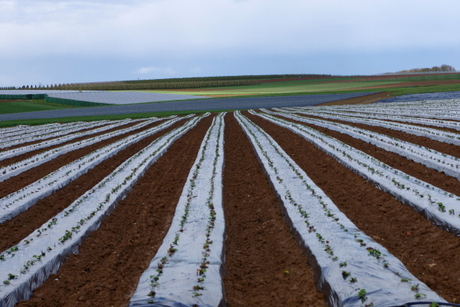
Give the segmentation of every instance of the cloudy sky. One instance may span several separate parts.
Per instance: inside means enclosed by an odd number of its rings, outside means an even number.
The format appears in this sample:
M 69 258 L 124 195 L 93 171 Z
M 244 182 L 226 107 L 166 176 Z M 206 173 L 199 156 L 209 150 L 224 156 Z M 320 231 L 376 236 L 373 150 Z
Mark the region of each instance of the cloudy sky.
M 451 65 L 460 70 L 460 3 L 455 0 L 194 0 L 0 0 L 0 86 L 10 86 L 143 79 L 262 74 L 282 74 L 313 73 L 338 75 L 375 74 L 413 68 Z

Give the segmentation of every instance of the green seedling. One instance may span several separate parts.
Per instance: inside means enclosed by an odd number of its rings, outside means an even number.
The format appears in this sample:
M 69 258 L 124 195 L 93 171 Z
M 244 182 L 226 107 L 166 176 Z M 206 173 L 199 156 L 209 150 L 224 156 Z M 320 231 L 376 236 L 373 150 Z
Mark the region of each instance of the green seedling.
M 348 278 L 351 274 L 351 273 L 346 271 L 342 271 L 342 276 L 344 279 Z
M 366 297 L 367 293 L 365 289 L 361 289 L 358 293 L 358 297 L 361 301 L 365 301 L 366 299 Z

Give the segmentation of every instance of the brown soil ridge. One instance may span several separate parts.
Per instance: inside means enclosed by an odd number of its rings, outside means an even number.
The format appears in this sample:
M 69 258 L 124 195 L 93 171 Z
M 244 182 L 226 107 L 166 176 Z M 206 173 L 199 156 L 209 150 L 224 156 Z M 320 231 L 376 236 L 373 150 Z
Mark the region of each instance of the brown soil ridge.
M 307 124 L 300 121 L 288 120 L 309 127 L 327 135 L 337 139 L 342 142 L 375 158 L 384 163 L 392 167 L 433 185 L 455 195 L 460 195 L 460 182 L 455 178 L 442 172 L 436 170 L 402 156 L 366 142 L 355 138 L 346 134 L 326 128 L 311 124 Z M 406 140 L 411 143 L 416 144 L 419 139 L 415 136 L 411 135 L 407 135 Z M 281 115 L 277 117 L 284 119 Z
M 386 248 L 406 266 L 412 274 L 445 299 L 453 303 L 460 302 L 460 295 L 458 291 L 460 287 L 460 242 L 457 237 L 436 227 L 428 220 L 424 218 L 409 207 L 404 205 L 389 194 L 376 188 L 360 176 L 352 172 L 332 158 L 304 139 L 284 128 L 278 126 L 255 116 L 247 116 L 266 131 L 267 131 L 307 174 L 332 200 L 344 214 L 364 232 Z
M 375 132 L 409 142 L 435 150 L 455 157 L 460 158 L 460 151 L 459 146 L 438 141 L 426 137 L 420 136 L 415 135 L 401 131 L 391 129 L 383 127 L 364 124 L 356 123 L 340 120 L 332 119 L 328 119 L 317 116 L 299 114 L 297 115 L 319 119 L 344 124 L 367 130 Z M 428 127 L 448 131 L 450 131 L 446 129 L 441 129 L 438 127 L 418 125 L 421 127 Z M 457 133 L 459 131 L 453 131 Z
M 392 119 L 391 114 L 387 114 L 390 118 L 378 119 L 374 119 L 384 121 L 389 123 L 402 124 L 415 126 L 434 129 L 440 130 L 453 133 L 460 133 L 460 131 L 452 128 L 443 127 L 431 125 L 427 123 L 426 124 L 407 122 L 403 121 L 399 121 Z M 356 113 L 362 113 L 359 111 L 348 111 L 343 113 L 343 115 L 352 117 L 356 117 Z M 444 119 L 444 121 L 450 122 L 455 122 L 457 121 L 453 120 Z M 327 120 L 336 120 L 338 119 L 322 118 L 320 119 Z M 440 119 L 432 118 L 425 118 L 428 119 L 434 120 L 438 120 Z M 423 117 L 418 117 L 418 119 L 422 120 L 426 119 Z M 349 122 L 347 123 L 351 124 L 355 123 Z M 404 115 L 402 116 L 406 116 L 408 115 Z
M 181 191 L 205 133 L 210 124 L 210 117 L 201 121 L 198 126 L 175 142 L 165 155 L 153 164 L 128 195 L 98 229 L 80 246 L 80 253 L 69 257 L 56 275 L 50 276 L 43 286 L 36 289 L 31 300 L 22 302 L 17 306 L 126 306 L 137 285 L 139 276 L 145 270 L 168 229 Z M 316 290 L 311 269 L 283 219 L 278 200 L 257 160 L 248 140 L 230 113 L 225 117 L 226 125 L 225 131 L 224 204 L 227 233 L 224 287 L 228 306 L 325 306 L 324 296 Z M 414 211 L 355 174 L 302 138 L 291 132 L 257 117 L 247 115 L 269 133 L 314 181 L 355 224 L 400 259 L 415 276 L 448 301 L 459 302 L 460 260 L 457 260 L 460 249 L 458 238 L 438 229 Z M 60 202 L 69 203 L 89 188 L 85 187 L 72 197 L 70 188 L 62 197 L 50 201 L 47 205 Z M 37 213 L 21 223 L 18 228 L 33 222 L 41 213 Z M 395 161 L 412 167 L 407 159 Z M 386 155 L 381 150 L 375 149 L 376 154 Z M 10 228 L 0 232 L 11 232 Z
M 298 245 L 283 217 L 280 203 L 253 151 L 251 144 L 232 114 L 228 114 L 226 118 L 225 139 L 225 147 L 224 191 L 223 196 L 227 235 L 225 246 L 226 253 L 224 285 L 228 306 L 324 306 L 325 302 L 323 295 L 316 290 L 312 269 L 308 264 L 308 260 Z
M 340 100 L 333 101 L 324 103 L 317 105 L 318 106 L 342 105 L 359 104 L 370 104 L 387 98 L 393 93 L 389 92 L 378 92 L 380 93 L 376 93 L 357 97 Z
M 31 145 L 50 140 L 57 137 L 48 137 L 46 138 L 37 140 L 19 144 L 3 148 L 0 150 L 2 151 L 14 149 L 25 146 L 27 146 Z M 66 134 L 65 136 L 70 136 L 75 134 L 78 133 L 86 132 L 91 130 L 101 128 L 109 125 L 113 123 L 108 122 L 108 123 L 96 127 L 83 129 Z M 121 129 L 130 127 L 136 124 L 140 123 L 141 122 L 137 122 L 133 123 L 130 123 L 122 125 L 106 131 L 107 132 L 114 131 L 118 129 Z
M 43 285 L 35 290 L 30 300 L 21 302 L 16 306 L 57 306 L 68 307 L 79 306 L 83 307 L 106 306 L 127 306 L 130 298 L 136 289 L 140 275 L 147 269 L 168 230 L 189 171 L 193 164 L 204 136 L 212 120 L 212 116 L 200 120 L 196 127 L 174 142 L 165 154 L 147 170 L 125 199 L 123 199 L 97 230 L 88 237 L 80 247 L 77 255 L 70 255 L 57 273 L 50 276 Z
M 138 123 L 130 123 L 113 128 L 106 131 L 101 132 L 89 135 L 79 137 L 62 143 L 43 148 L 32 151 L 0 161 L 0 167 L 10 165 L 17 162 L 27 159 L 37 154 L 63 146 L 90 138 L 95 137 L 108 133 L 133 126 Z M 21 144 L 16 147 L 20 147 L 30 145 L 28 144 Z M 12 149 L 11 147 L 6 150 Z M 159 123 L 153 123 L 157 125 Z M 40 142 L 47 140 L 41 140 Z
M 41 200 L 24 212 L 10 220 L 0 224 L 0 250 L 5 250 L 19 243 L 25 237 L 38 228 L 58 213 L 68 207 L 74 201 L 106 177 L 125 161 L 152 142 L 169 131 L 182 124 L 177 122 L 176 124 L 136 143 L 121 151 L 114 156 L 102 162 L 86 173 L 64 187 L 53 193 L 49 196 Z M 53 164 L 56 159 L 47 163 L 49 168 L 56 168 Z M 63 161 L 56 161 L 60 166 Z
M 74 150 L 59 156 L 52 160 L 10 178 L 0 183 L 0 197 L 3 197 L 28 185 L 40 179 L 63 166 L 76 160 L 96 150 L 129 136 L 154 127 L 159 125 L 162 122 L 156 122 L 141 128 L 130 132 L 104 140 L 82 148 Z M 50 149 L 42 149 L 42 151 L 48 150 Z M 22 159 L 17 160 L 22 162 Z M 92 137 L 91 135 L 86 138 Z

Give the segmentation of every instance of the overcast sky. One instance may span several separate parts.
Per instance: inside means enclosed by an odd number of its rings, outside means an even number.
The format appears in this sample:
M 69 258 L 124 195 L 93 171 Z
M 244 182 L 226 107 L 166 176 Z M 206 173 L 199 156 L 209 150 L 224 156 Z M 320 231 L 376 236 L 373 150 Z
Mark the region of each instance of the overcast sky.
M 460 70 L 460 2 L 456 0 L 214 0 L 0 0 L 0 86 L 10 86 L 143 79 L 262 74 L 282 74 L 313 73 L 338 75 L 375 74 L 413 68 L 451 65 Z

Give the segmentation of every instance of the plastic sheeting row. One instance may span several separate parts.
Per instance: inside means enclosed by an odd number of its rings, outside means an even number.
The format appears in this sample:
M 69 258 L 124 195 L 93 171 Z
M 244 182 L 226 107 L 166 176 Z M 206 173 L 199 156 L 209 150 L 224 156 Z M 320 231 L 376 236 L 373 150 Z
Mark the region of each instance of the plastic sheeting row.
M 56 272 L 69 253 L 77 251 L 78 247 L 89 234 L 98 228 L 101 223 L 113 210 L 119 200 L 123 198 L 151 164 L 155 162 L 169 147 L 173 142 L 195 126 L 202 117 L 194 117 L 182 126 L 171 131 L 156 140 L 126 161 L 93 188 L 80 197 L 67 208 L 58 214 L 21 241 L 18 245 L 14 246 L 0 254 L 0 280 L 8 280 L 0 288 L 0 306 L 5 307 L 14 306 L 18 301 L 28 299 L 34 289 L 44 282 L 49 275 Z
M 70 163 L 64 166 L 31 184 L 0 199 L 0 224 L 25 211 L 41 199 L 60 189 L 66 185 L 79 177 L 100 163 L 121 151 L 131 145 L 172 125 L 176 122 L 185 118 L 176 117 L 157 126 L 124 138 L 118 141 L 101 148 Z
M 437 141 L 455 145 L 460 145 L 460 134 L 432 128 L 386 121 L 371 119 L 367 119 L 342 115 L 331 115 L 321 112 L 299 111 L 300 114 L 316 116 L 336 120 L 341 120 L 350 122 L 370 125 L 375 126 L 382 127 L 407 133 L 415 135 L 429 138 Z
M 47 129 L 41 129 L 38 127 L 34 130 L 27 130 L 22 133 L 17 134 L 13 136 L 7 137 L 2 137 L 2 143 L 0 144 L 0 148 L 5 148 L 22 144 L 29 142 L 33 142 L 45 139 L 64 136 L 70 134 L 86 129 L 90 129 L 104 125 L 115 123 L 118 121 L 98 121 L 89 123 L 87 122 L 78 122 L 55 127 Z M 126 120 L 117 122 L 124 123 L 130 122 L 130 120 Z
M 64 143 L 80 137 L 82 137 L 106 131 L 111 129 L 116 128 L 121 125 L 126 124 L 130 122 L 128 119 L 123 121 L 118 121 L 109 125 L 95 129 L 82 132 L 79 132 L 68 135 L 62 136 L 48 140 L 43 141 L 35 144 L 24 146 L 4 151 L 0 153 L 0 160 L 2 160 L 23 154 L 32 151 L 56 145 Z M 139 121 L 138 119 L 134 122 Z
M 222 205 L 222 172 L 224 160 L 223 145 L 224 113 L 220 113 L 213 121 L 202 143 L 195 162 L 191 169 L 177 205 L 176 211 L 169 230 L 155 256 L 151 261 L 148 269 L 142 274 L 137 288 L 128 305 L 132 307 L 147 306 L 189 306 L 212 307 L 224 305 L 222 280 L 223 246 L 225 223 Z
M 356 110 L 324 109 L 320 111 L 323 113 L 333 115 L 349 116 L 354 117 L 373 119 L 386 120 L 423 125 L 436 126 L 436 127 L 452 129 L 456 130 L 460 130 L 460 122 L 450 120 L 446 120 L 425 118 L 421 118 L 410 116 L 404 116 L 381 114 L 377 115 L 371 111 L 361 110 L 356 107 Z M 289 108 L 295 112 L 296 108 Z
M 335 122 L 306 117 L 280 111 L 277 113 L 267 110 L 263 110 L 265 113 L 282 116 L 291 119 L 323 127 L 346 134 L 369 143 L 375 145 L 388 151 L 393 152 L 433 169 L 443 172 L 460 180 L 460 159 L 432 149 L 378 133 L 363 129 Z
M 271 137 L 236 111 L 236 117 L 251 141 L 260 160 L 283 204 L 286 215 L 300 243 L 309 255 L 310 264 L 314 267 L 318 288 L 325 293 L 329 306 L 351 307 L 374 306 L 385 307 L 402 305 L 407 302 L 414 301 L 417 296 L 428 301 L 445 301 L 408 271 L 401 262 L 380 245 L 357 228 L 334 204 L 329 198 L 307 175 L 279 146 Z
M 354 172 L 360 175 L 382 190 L 392 194 L 395 198 L 411 207 L 431 221 L 438 227 L 460 237 L 460 216 L 459 212 L 460 202 L 460 197 L 451 193 L 447 192 L 432 185 L 391 167 L 372 157 L 327 135 L 306 126 L 298 124 L 269 115 L 251 112 L 276 124 L 289 129 L 298 134 L 334 158 L 339 162 Z
M 49 161 L 63 154 L 79 149 L 83 148 L 104 140 L 136 130 L 160 120 L 157 118 L 150 119 L 128 128 L 121 129 L 103 134 L 98 136 L 92 137 L 72 143 L 67 144 L 45 151 L 23 160 L 0 168 L 0 182 L 17 175 L 25 171 Z

